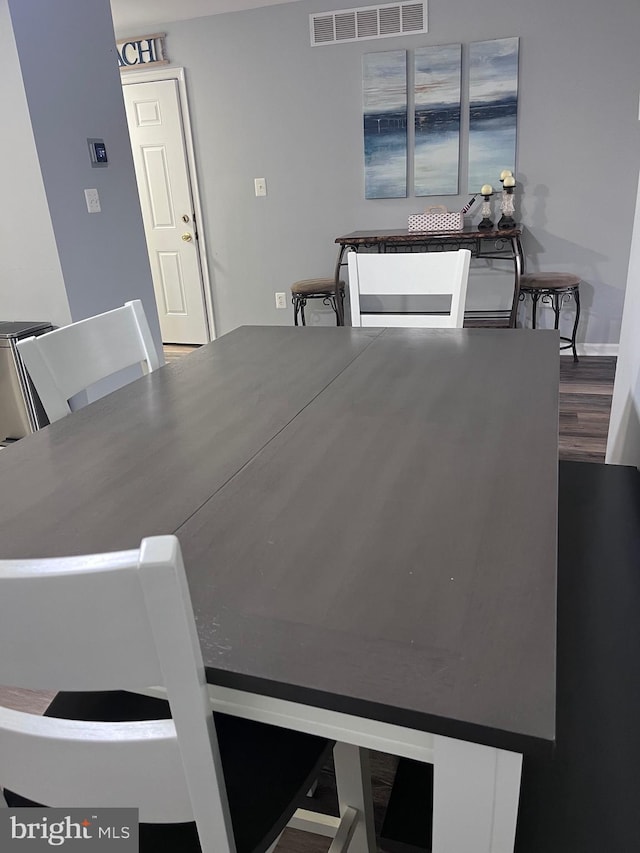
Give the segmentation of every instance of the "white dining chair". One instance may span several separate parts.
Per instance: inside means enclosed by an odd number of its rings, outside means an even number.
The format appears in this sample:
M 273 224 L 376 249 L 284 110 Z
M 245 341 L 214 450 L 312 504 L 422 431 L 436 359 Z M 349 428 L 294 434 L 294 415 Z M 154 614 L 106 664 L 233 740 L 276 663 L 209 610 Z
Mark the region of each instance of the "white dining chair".
M 26 338 L 17 343 L 18 350 L 51 423 L 71 413 L 69 401 L 73 396 L 88 389 L 97 382 L 134 365 L 140 365 L 143 371 L 151 372 L 165 363 L 155 347 L 141 300 L 134 300 L 116 309 L 88 318 L 39 336 Z
M 471 251 L 464 249 L 456 251 L 430 252 L 402 252 L 385 254 L 352 252 L 348 253 L 349 289 L 352 326 L 424 327 L 431 328 L 463 328 L 464 314 Z M 417 304 L 417 298 L 444 296 L 435 310 Z M 385 297 L 389 298 L 385 307 Z
M 139 809 L 141 851 L 177 850 L 210 853 L 253 853 L 267 849 L 278 836 L 321 767 L 333 743 L 322 738 L 225 715 L 211 714 L 202 659 L 178 540 L 171 535 L 144 539 L 139 550 L 66 558 L 0 561 L 0 683 L 27 688 L 70 691 L 57 694 L 43 717 L 0 707 L 0 790 L 0 805 L 98 808 L 103 807 L 134 807 Z M 149 687 L 164 687 L 167 701 L 134 692 Z

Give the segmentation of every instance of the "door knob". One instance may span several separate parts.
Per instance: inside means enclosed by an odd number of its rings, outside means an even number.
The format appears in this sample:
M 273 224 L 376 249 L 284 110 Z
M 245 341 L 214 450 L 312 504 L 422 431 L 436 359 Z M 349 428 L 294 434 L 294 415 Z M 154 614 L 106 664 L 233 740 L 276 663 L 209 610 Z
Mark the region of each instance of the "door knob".
M 186 232 L 187 233 L 183 233 L 182 238 L 183 241 L 187 242 L 191 242 L 192 240 L 192 236 L 190 233 Z

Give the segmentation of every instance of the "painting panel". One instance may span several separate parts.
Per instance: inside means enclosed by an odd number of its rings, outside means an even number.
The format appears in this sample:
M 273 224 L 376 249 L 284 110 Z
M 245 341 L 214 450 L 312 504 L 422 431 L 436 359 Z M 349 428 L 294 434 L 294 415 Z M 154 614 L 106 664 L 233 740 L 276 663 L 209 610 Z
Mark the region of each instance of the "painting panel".
M 417 48 L 414 55 L 415 74 L 414 92 L 415 106 L 414 191 L 416 196 L 442 195 L 457 194 L 459 187 L 460 105 L 461 71 L 461 44 Z
M 406 50 L 396 50 L 363 55 L 363 114 L 365 181 L 365 198 L 370 199 L 407 197 L 407 69 Z
M 470 44 L 469 85 L 469 108 L 470 114 L 469 137 L 469 192 L 478 192 L 483 184 L 488 183 L 495 187 L 499 182 L 499 175 L 505 168 L 515 172 L 517 111 L 518 103 L 518 62 L 519 38 L 506 38 Z

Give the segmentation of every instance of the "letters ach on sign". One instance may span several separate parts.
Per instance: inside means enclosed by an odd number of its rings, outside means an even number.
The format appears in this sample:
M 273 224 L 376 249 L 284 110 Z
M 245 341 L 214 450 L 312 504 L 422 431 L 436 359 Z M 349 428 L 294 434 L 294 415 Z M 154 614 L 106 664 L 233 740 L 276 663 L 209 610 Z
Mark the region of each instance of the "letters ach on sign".
M 169 61 L 164 54 L 164 32 L 150 35 L 133 37 L 118 40 L 116 44 L 117 48 L 118 64 L 121 71 L 128 70 L 144 65 L 154 65 L 165 64 Z

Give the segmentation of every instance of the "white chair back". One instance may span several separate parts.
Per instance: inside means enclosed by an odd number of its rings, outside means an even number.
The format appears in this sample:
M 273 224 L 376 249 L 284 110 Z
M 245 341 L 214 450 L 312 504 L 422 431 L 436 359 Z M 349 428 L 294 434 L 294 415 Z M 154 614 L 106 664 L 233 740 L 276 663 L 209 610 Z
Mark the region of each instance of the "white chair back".
M 352 326 L 422 327 L 433 328 L 462 328 L 471 253 L 466 248 L 457 251 L 379 254 L 350 252 L 348 256 L 349 286 Z M 368 307 L 363 311 L 360 297 L 413 297 L 427 295 L 445 295 L 450 297 L 448 310 L 439 310 L 435 313 L 427 311 L 415 311 L 408 307 L 406 311 L 385 311 L 381 300 L 375 300 L 380 304 L 374 309 Z
M 136 299 L 121 307 L 69 325 L 40 336 L 22 339 L 16 346 L 37 391 L 49 420 L 53 422 L 70 413 L 69 399 L 99 381 L 133 365 L 142 365 L 143 370 L 153 371 L 163 364 L 162 357 L 157 353 L 141 301 Z
M 174 535 L 144 539 L 139 550 L 94 556 L 0 562 L 0 683 L 18 687 L 88 691 L 164 686 L 173 720 L 117 723 L 84 722 L 37 716 L 0 707 L 0 785 L 47 806 L 108 807 L 138 806 L 141 822 L 159 823 L 196 821 L 203 852 L 228 853 L 234 849 L 213 716 L 210 710 L 203 665 L 179 544 Z

